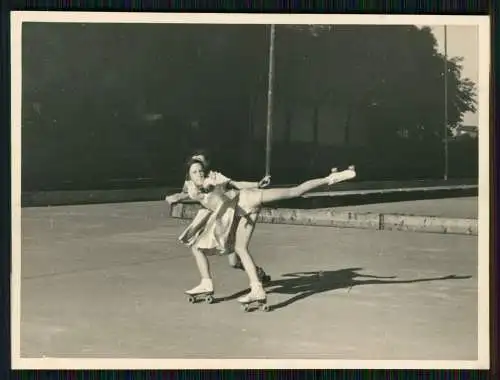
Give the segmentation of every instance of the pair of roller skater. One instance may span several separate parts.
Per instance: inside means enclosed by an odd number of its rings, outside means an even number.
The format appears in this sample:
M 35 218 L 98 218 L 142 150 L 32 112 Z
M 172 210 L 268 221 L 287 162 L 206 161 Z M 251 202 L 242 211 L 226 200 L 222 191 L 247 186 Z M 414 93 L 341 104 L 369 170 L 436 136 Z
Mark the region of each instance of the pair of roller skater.
M 214 290 L 207 255 L 214 251 L 220 254 L 228 254 L 230 265 L 236 268 L 243 268 L 249 277 L 250 292 L 237 300 L 244 305 L 255 302 L 266 304 L 266 294 L 263 285 L 271 279 L 263 269 L 256 266 L 248 248 L 255 226 L 258 214 L 264 204 L 299 197 L 308 192 L 324 185 L 330 185 L 354 178 L 356 174 L 354 167 L 350 166 L 347 170 L 339 172 L 334 168 L 328 176 L 307 181 L 297 186 L 288 188 L 270 189 L 265 188 L 270 184 L 270 176 L 265 176 L 260 182 L 250 182 L 234 181 L 217 172 L 208 171 L 208 163 L 204 155 L 195 155 L 188 160 L 184 192 L 165 197 L 166 201 L 172 204 L 187 199 L 199 202 L 203 207 L 179 238 L 180 241 L 190 247 L 195 258 L 201 278 L 201 284 L 185 292 L 189 295 L 212 294 Z

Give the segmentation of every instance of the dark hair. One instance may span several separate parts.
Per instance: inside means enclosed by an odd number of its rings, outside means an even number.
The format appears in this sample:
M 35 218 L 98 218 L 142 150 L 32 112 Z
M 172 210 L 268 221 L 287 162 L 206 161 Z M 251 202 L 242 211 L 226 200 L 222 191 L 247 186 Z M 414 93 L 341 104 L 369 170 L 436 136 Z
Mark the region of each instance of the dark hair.
M 198 159 L 194 158 L 191 157 L 187 162 L 186 165 L 186 180 L 190 180 L 189 173 L 191 166 L 196 163 L 201 165 L 204 171 L 207 171 L 208 167 L 203 161 Z

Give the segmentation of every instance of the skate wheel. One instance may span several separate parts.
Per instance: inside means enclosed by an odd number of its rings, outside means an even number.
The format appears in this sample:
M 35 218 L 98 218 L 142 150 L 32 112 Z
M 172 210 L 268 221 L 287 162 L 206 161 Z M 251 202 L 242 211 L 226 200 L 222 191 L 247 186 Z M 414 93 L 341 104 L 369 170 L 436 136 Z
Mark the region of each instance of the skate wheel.
M 212 296 L 210 296 L 210 295 L 205 298 L 205 303 L 210 304 L 212 304 L 214 300 Z
M 262 306 L 261 304 L 261 310 L 264 312 L 269 312 L 270 310 L 269 306 L 267 304 L 263 304 Z
M 248 304 L 244 304 L 242 305 L 242 309 L 244 312 L 248 312 L 250 308 Z
M 188 302 L 191 303 L 195 303 L 196 300 L 195 297 L 191 296 L 188 297 Z

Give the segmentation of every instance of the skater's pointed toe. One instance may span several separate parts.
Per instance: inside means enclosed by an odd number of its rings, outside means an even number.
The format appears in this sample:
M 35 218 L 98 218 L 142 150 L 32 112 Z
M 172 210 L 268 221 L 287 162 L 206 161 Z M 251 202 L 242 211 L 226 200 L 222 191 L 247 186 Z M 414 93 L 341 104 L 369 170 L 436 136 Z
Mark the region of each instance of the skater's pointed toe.
M 356 177 L 356 173 L 354 167 L 355 166 L 350 166 L 349 168 L 345 170 L 340 172 L 332 170 L 331 174 L 327 177 L 328 185 L 332 185 L 336 183 L 341 182 L 352 179 Z
M 352 179 L 356 177 L 357 173 L 354 165 L 352 165 L 348 167 L 349 168 L 345 171 L 346 173 L 347 180 L 348 179 Z

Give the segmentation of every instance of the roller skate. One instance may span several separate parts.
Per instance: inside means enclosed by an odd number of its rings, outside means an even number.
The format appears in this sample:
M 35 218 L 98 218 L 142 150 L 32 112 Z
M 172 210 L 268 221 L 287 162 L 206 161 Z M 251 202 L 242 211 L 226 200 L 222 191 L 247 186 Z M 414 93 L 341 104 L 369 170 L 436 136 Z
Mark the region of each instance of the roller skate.
M 264 285 L 268 284 L 271 280 L 271 276 L 266 273 L 262 267 L 257 266 L 256 268 L 257 270 L 257 274 L 259 279 L 262 283 Z
M 202 279 L 201 283 L 197 286 L 192 289 L 188 290 L 185 292 L 188 297 L 188 301 L 193 304 L 202 301 L 208 304 L 212 304 L 214 300 L 213 295 L 214 293 L 212 280 L 208 279 Z
M 267 304 L 267 297 L 261 283 L 251 285 L 251 291 L 246 295 L 239 298 L 238 301 L 241 305 L 244 312 L 248 312 L 256 308 L 262 311 L 267 312 L 269 311 L 269 307 Z
M 237 264 L 232 265 L 231 263 L 231 265 L 234 269 L 243 270 L 244 270 L 244 268 L 241 262 L 241 261 L 238 260 L 236 263 Z
M 356 176 L 355 166 L 351 164 L 346 170 L 339 172 L 338 171 L 336 167 L 331 170 L 331 174 L 327 177 L 328 183 L 328 185 L 333 185 L 333 184 L 341 182 L 355 178 Z

